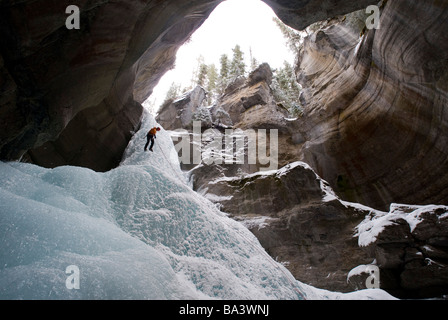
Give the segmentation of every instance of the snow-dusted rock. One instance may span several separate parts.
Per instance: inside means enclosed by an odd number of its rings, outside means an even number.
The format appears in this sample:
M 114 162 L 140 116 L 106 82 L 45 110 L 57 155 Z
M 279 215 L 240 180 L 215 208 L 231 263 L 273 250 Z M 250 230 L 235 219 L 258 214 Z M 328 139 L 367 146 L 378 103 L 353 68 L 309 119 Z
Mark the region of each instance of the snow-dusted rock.
M 382 274 L 382 287 L 399 296 L 404 297 L 423 298 L 440 296 L 447 293 L 448 283 L 448 207 L 440 205 L 429 205 L 425 206 L 392 204 L 389 212 L 372 212 L 357 227 L 357 237 L 360 246 L 368 248 L 373 253 Z
M 159 124 L 167 130 L 186 129 L 191 129 L 193 121 L 200 117 L 206 97 L 206 92 L 202 87 L 198 86 L 193 89 L 185 93 L 181 96 L 173 100 L 166 101 L 159 112 L 156 118 Z M 208 121 L 204 119 L 204 125 L 206 125 Z

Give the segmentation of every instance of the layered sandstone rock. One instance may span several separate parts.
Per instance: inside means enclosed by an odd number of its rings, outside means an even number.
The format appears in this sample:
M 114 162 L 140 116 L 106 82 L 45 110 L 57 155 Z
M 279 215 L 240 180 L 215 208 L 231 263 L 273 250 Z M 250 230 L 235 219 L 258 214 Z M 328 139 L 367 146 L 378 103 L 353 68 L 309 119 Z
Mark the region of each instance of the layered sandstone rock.
M 289 113 L 277 105 L 272 93 L 271 86 L 273 74 L 269 64 L 263 63 L 248 75 L 247 80 L 244 76 L 238 78 L 226 88 L 224 95 L 219 98 L 214 107 L 223 109 L 230 117 L 232 124 L 235 128 L 246 129 L 250 128 L 253 129 L 261 128 L 266 129 L 274 129 L 286 131 L 286 123 L 285 118 Z
M 229 84 L 224 93 L 212 106 L 204 106 L 205 92 L 200 86 L 194 89 L 180 97 L 164 104 L 155 119 L 165 128 L 170 130 L 181 129 L 192 131 L 192 121 L 200 121 L 201 132 L 207 129 L 215 128 L 217 137 L 222 140 L 224 149 L 226 140 L 221 136 L 227 134 L 234 135 L 232 139 L 234 145 L 239 137 L 237 132 L 242 132 L 245 140 L 244 153 L 247 161 L 248 149 L 247 134 L 253 133 L 255 142 L 259 138 L 258 133 L 263 134 L 266 139 L 265 157 L 272 158 L 272 163 L 260 163 L 259 158 L 260 150 L 256 150 L 256 162 L 252 163 L 245 161 L 241 164 L 224 165 L 228 174 L 234 175 L 239 168 L 247 173 L 253 173 L 262 169 L 277 168 L 297 159 L 299 150 L 293 141 L 295 136 L 294 128 L 290 127 L 289 112 L 275 101 L 270 85 L 272 81 L 273 73 L 268 63 L 263 63 L 246 77 L 239 77 Z M 196 179 L 206 180 L 214 169 L 208 166 L 196 168 Z M 206 150 L 207 146 L 203 143 L 202 148 Z M 200 181 L 194 185 L 201 185 Z
M 391 202 L 426 204 L 431 203 L 446 203 L 448 196 L 448 150 L 447 146 L 448 118 L 446 111 L 448 86 L 448 23 L 448 4 L 435 1 L 423 1 L 415 2 L 400 0 L 387 2 L 381 15 L 380 30 L 371 29 L 361 38 L 343 25 L 335 25 L 319 31 L 306 38 L 297 67 L 297 76 L 304 89 L 301 100 L 305 110 L 304 117 L 297 120 L 296 127 L 307 143 L 302 144 L 303 160 L 311 165 L 344 199 L 361 203 L 386 210 Z

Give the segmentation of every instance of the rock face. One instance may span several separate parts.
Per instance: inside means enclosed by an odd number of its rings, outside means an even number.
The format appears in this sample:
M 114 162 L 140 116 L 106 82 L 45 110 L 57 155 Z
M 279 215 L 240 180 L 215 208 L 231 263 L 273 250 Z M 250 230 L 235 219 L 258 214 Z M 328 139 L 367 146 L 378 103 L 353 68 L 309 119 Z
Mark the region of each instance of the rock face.
M 388 213 L 338 199 L 327 184 L 306 163 L 294 162 L 278 170 L 229 177 L 216 169 L 201 186 L 198 191 L 218 205 L 222 211 L 229 213 L 232 218 L 243 223 L 252 231 L 269 254 L 284 264 L 298 280 L 316 287 L 345 292 L 366 289 L 372 269 L 376 268 L 376 285 L 399 298 L 440 298 L 448 293 L 448 206 L 418 206 L 392 204 Z
M 270 255 L 285 265 L 298 280 L 317 287 L 335 291 L 349 292 L 353 290 L 347 282 L 347 275 L 354 266 L 371 262 L 373 260 L 368 252 L 359 247 L 354 234 L 355 229 L 369 211 L 355 208 L 341 202 L 329 192 L 331 190 L 325 182 L 319 178 L 309 166 L 301 162 L 294 162 L 278 170 L 231 177 L 217 174 L 198 190 L 219 206 L 221 210 L 230 214 L 232 218 L 245 224 L 256 236 L 262 245 Z
M 133 1 L 82 0 L 76 3 L 80 10 L 80 29 L 67 30 L 65 23 L 68 16 L 66 9 L 71 3 L 60 1 L 25 1 L 2 1 L 0 13 L 0 44 L 2 49 L 0 59 L 0 159 L 7 160 L 25 159 L 48 167 L 66 164 L 86 166 L 98 170 L 107 170 L 116 165 L 132 133 L 139 125 L 141 113 L 141 103 L 149 96 L 162 75 L 173 66 L 177 50 L 204 21 L 221 0 L 184 1 L 180 0 L 158 1 L 151 0 Z M 361 8 L 371 1 L 333 1 L 331 6 L 321 0 L 293 2 L 266 1 L 285 19 L 307 23 L 339 13 Z
M 370 214 L 357 228 L 360 245 L 372 253 L 380 270 L 380 277 L 381 287 L 396 296 L 403 298 L 419 298 L 440 297 L 448 292 L 448 207 L 431 205 L 425 206 L 409 206 L 393 204 L 387 214 L 383 213 Z
M 413 2 L 401 0 L 386 2 L 381 15 L 380 29 L 369 31 L 361 38 L 342 25 L 334 25 L 310 35 L 305 41 L 296 70 L 298 78 L 304 89 L 301 98 L 305 116 L 297 121 L 296 128 L 305 138 L 306 142 L 302 146 L 303 160 L 311 165 L 321 177 L 327 180 L 342 198 L 386 210 L 391 202 L 422 204 L 446 203 L 448 198 L 448 137 L 448 116 L 446 112 L 448 85 L 448 4 L 435 1 L 425 1 Z
M 270 128 L 285 131 L 286 123 L 284 119 L 289 113 L 282 108 L 277 106 L 275 101 L 272 95 L 270 86 L 272 82 L 273 73 L 268 63 L 263 63 L 248 75 L 247 79 L 244 77 L 239 77 L 225 89 L 224 95 L 219 98 L 212 110 L 212 114 L 215 114 L 218 108 L 224 110 L 230 117 L 232 126 L 243 129 L 250 128 L 254 129 L 259 128 L 262 123 L 264 128 Z
M 296 0 L 262 0 L 270 6 L 284 23 L 298 30 L 302 30 L 312 23 L 317 21 L 321 21 L 339 15 L 365 8 L 369 5 L 373 5 L 378 3 L 378 1 L 361 0 L 357 1 L 340 1 L 342 0 L 324 1 Z
M 183 129 L 192 129 L 192 124 L 195 119 L 195 117 L 200 110 L 204 103 L 206 98 L 206 92 L 202 87 L 198 86 L 196 88 L 186 93 L 181 97 L 174 100 L 167 100 L 162 106 L 156 119 L 159 124 L 167 130 Z
M 233 139 L 237 139 L 238 129 L 244 134 L 253 130 L 256 136 L 261 131 L 265 133 L 266 141 L 265 156 L 273 161 L 269 163 L 260 163 L 258 155 L 256 163 L 249 163 L 245 160 L 243 164 L 225 166 L 229 175 L 236 175 L 236 170 L 240 169 L 247 173 L 257 172 L 261 169 L 277 168 L 296 160 L 299 156 L 299 150 L 294 141 L 296 134 L 290 124 L 289 113 L 281 104 L 277 104 L 270 88 L 273 75 L 269 64 L 263 63 L 246 77 L 239 77 L 229 84 L 224 93 L 213 106 L 203 106 L 204 95 L 196 92 L 203 92 L 203 88 L 197 88 L 172 102 L 169 102 L 162 107 L 156 119 L 164 127 L 172 130 L 177 129 L 186 129 L 192 131 L 191 121 L 201 121 L 201 130 L 215 128 L 218 135 L 226 134 L 226 129 L 235 134 Z M 196 168 L 202 172 L 196 174 L 197 179 L 206 179 L 211 174 L 217 174 L 209 166 Z M 244 155 L 248 154 L 246 141 Z M 276 139 L 271 141 L 271 136 Z M 262 151 L 257 150 L 257 155 Z M 223 140 L 223 144 L 227 141 Z M 200 185 L 199 181 L 196 185 Z

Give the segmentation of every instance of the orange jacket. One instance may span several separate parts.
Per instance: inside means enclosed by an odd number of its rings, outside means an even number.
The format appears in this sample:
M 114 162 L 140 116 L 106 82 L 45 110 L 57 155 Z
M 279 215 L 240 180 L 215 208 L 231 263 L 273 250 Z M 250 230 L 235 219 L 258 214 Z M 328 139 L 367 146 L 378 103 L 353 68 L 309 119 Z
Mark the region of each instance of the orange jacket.
M 155 127 L 153 128 L 149 131 L 149 135 L 150 134 L 155 136 L 157 132 L 157 128 Z

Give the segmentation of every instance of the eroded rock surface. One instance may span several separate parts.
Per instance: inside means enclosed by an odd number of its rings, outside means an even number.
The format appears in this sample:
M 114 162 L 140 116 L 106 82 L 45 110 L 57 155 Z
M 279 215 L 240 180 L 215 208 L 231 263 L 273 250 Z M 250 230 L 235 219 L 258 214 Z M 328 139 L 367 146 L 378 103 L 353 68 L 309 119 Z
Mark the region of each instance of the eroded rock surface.
M 305 110 L 304 117 L 297 121 L 297 130 L 305 136 L 306 143 L 302 144 L 303 160 L 311 165 L 344 199 L 369 205 L 384 210 L 393 202 L 422 204 L 446 203 L 448 198 L 448 116 L 446 112 L 448 85 L 448 4 L 437 1 L 422 1 L 416 2 L 401 0 L 386 2 L 381 15 L 380 29 L 369 31 L 361 38 L 342 25 L 336 25 L 320 30 L 306 38 L 296 71 L 299 81 L 304 87 L 301 101 Z
M 232 177 L 215 172 L 214 178 L 209 177 L 208 183 L 204 183 L 198 191 L 215 203 L 225 212 L 229 213 L 232 218 L 243 223 L 255 234 L 262 245 L 272 257 L 284 264 L 298 280 L 317 287 L 337 291 L 347 292 L 353 290 L 347 282 L 347 275 L 354 266 L 372 262 L 371 255 L 360 247 L 354 235 L 355 228 L 369 212 L 343 203 L 334 196 L 326 182 L 319 178 L 309 166 L 301 162 L 295 162 L 277 170 Z
M 159 124 L 167 130 L 186 129 L 192 129 L 192 124 L 195 119 L 195 116 L 198 111 L 204 104 L 206 97 L 206 92 L 202 87 L 198 86 L 197 87 L 178 98 L 166 101 L 161 107 L 156 119 Z M 207 125 L 204 122 L 203 125 Z

